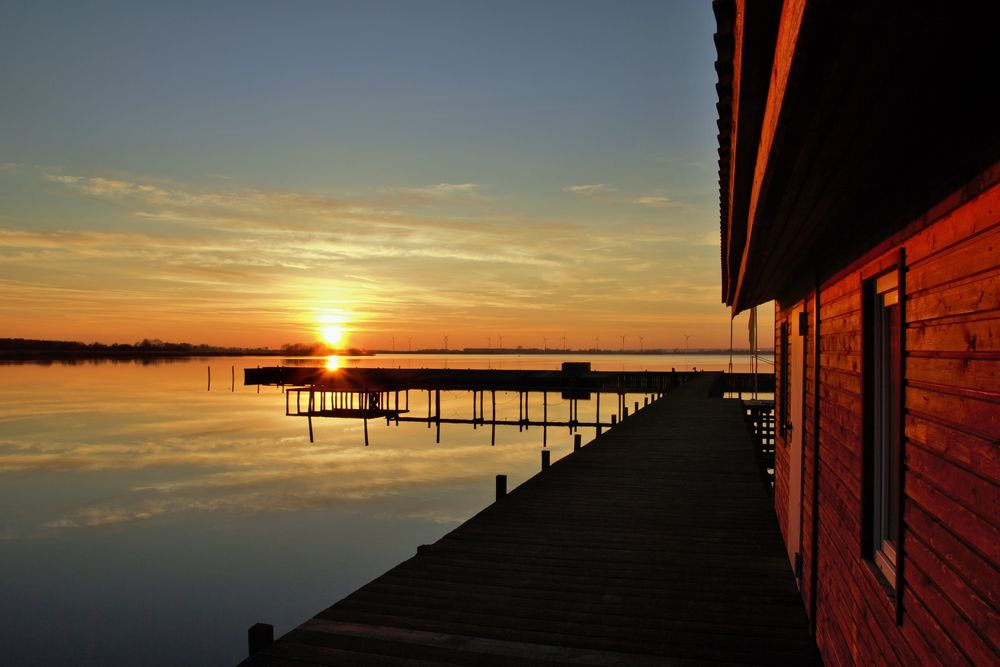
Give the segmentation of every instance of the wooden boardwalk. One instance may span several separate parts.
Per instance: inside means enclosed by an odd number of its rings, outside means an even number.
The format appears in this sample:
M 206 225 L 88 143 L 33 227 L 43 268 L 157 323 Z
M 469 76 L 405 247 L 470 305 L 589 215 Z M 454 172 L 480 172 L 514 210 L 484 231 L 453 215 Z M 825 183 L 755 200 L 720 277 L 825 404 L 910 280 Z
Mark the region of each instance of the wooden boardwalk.
M 819 662 L 801 601 L 760 475 L 738 401 L 706 398 L 716 375 L 706 373 L 636 414 L 519 487 L 435 543 L 321 613 L 243 663 L 247 665 L 423 665 L 428 664 L 507 665 L 587 664 L 591 665 L 734 664 L 807 664 Z

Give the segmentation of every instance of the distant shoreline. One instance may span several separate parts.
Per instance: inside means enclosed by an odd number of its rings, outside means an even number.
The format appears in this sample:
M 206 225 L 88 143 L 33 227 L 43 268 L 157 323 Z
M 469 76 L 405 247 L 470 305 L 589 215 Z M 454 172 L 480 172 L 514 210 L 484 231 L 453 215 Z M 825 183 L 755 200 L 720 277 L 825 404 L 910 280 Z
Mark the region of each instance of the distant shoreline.
M 413 350 L 363 350 L 355 348 L 335 350 L 319 345 L 285 345 L 281 349 L 225 347 L 145 340 L 136 344 L 107 344 L 8 338 L 0 340 L 0 361 L 144 360 L 161 360 L 206 357 L 304 357 L 406 355 L 452 355 L 456 356 L 479 355 L 560 355 L 573 356 L 590 355 L 613 356 L 644 355 L 729 355 L 731 350 L 714 348 L 694 349 L 624 349 L 466 348 L 455 350 L 427 348 Z M 733 349 L 733 355 L 748 355 L 753 353 L 748 349 Z M 757 351 L 761 356 L 773 356 L 773 349 Z

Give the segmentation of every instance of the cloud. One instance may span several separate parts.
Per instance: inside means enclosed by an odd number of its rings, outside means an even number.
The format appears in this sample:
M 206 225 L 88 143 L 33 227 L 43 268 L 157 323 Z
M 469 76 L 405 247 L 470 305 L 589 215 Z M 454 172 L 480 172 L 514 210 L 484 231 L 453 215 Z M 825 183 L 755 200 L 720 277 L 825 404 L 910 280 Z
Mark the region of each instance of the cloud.
M 403 187 L 387 188 L 387 192 L 397 197 L 396 201 L 403 203 L 432 204 L 477 201 L 481 200 L 480 185 L 473 183 L 439 183 L 433 185 L 418 187 Z
M 347 195 L 242 187 L 237 183 L 206 180 L 196 184 L 124 174 L 64 173 L 56 167 L 39 168 L 50 185 L 107 208 L 102 215 L 79 220 L 53 220 L 33 230 L 20 217 L 0 227 L 0 287 L 4 292 L 0 320 L 13 322 L 9 334 L 37 338 L 53 327 L 88 340 L 135 340 L 147 337 L 215 343 L 276 345 L 313 335 L 313 313 L 332 308 L 353 312 L 358 346 L 384 344 L 365 334 L 391 331 L 405 321 L 417 332 L 450 323 L 454 330 L 479 331 L 528 321 L 587 327 L 634 307 L 650 316 L 664 305 L 650 301 L 651 291 L 631 290 L 622 283 L 665 284 L 670 275 L 715 263 L 707 232 L 654 226 L 632 202 L 654 207 L 667 198 L 623 192 L 606 183 L 574 184 L 562 189 L 569 194 L 616 204 L 613 219 L 594 206 L 585 220 L 508 209 L 511 200 L 483 197 L 483 186 L 472 182 L 438 183 L 420 187 L 381 187 Z M 715 294 L 697 298 L 714 304 Z
M 642 196 L 633 200 L 633 203 L 652 208 L 665 208 L 675 206 L 676 202 L 666 197 L 658 196 Z
M 585 196 L 593 196 L 615 192 L 616 188 L 604 183 L 596 183 L 594 184 L 588 184 L 570 185 L 563 188 L 563 191 L 576 195 Z

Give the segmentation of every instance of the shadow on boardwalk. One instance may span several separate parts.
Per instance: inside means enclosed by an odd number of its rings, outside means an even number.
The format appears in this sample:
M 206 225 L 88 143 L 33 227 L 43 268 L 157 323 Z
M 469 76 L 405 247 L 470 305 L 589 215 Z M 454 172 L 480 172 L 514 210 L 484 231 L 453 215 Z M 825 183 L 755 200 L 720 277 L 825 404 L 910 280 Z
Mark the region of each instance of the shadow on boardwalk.
M 650 405 L 581 449 L 559 461 L 418 554 L 316 616 L 242 664 L 246 665 L 315 664 L 373 665 L 466 664 L 580 664 L 605 665 L 683 664 L 710 661 L 759 664 L 818 662 L 804 612 L 753 453 L 738 401 L 706 398 L 717 374 L 705 374 Z

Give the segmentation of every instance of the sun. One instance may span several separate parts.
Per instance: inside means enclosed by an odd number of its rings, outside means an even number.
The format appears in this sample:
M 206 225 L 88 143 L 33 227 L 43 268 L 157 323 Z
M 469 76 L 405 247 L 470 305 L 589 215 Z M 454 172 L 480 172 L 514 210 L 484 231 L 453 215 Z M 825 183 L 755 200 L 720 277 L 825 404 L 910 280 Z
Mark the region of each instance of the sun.
M 344 328 L 338 325 L 325 325 L 320 330 L 320 335 L 324 343 L 331 347 L 339 347 L 343 341 L 346 332 Z

